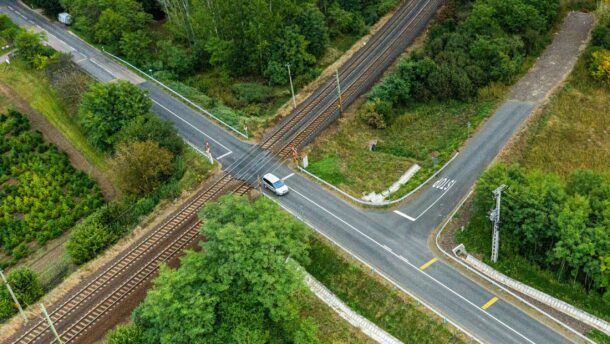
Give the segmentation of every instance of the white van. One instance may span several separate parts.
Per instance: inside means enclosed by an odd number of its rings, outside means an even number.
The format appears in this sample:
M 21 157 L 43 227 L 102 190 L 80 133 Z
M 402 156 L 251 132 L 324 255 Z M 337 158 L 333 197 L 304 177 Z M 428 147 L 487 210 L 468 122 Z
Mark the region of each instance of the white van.
M 285 195 L 289 190 L 286 184 L 280 179 L 274 175 L 270 173 L 263 175 L 262 182 L 263 186 L 279 196 Z

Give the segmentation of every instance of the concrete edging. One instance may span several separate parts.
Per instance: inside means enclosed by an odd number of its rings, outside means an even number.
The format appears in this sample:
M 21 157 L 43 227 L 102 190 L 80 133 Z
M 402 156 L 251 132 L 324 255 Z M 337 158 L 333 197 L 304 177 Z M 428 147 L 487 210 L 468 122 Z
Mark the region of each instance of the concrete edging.
M 610 323 L 556 298 L 523 283 L 509 277 L 494 269 L 490 266 L 468 254 L 464 261 L 471 266 L 492 279 L 509 287 L 534 299 L 568 315 L 609 335 L 610 335 Z
M 321 283 L 303 269 L 304 280 L 308 288 L 322 301 L 331 308 L 342 318 L 355 327 L 361 330 L 361 331 L 372 339 L 381 344 L 402 344 L 402 342 L 364 317 L 354 311 L 344 303 L 340 299 Z
M 593 344 L 597 343 L 574 329 L 560 320 L 554 317 L 522 297 L 518 295 L 503 285 L 499 283 L 470 266 L 454 255 L 446 251 L 439 243 L 439 238 L 446 227 L 453 219 L 456 213 L 461 209 L 465 202 L 469 199 L 473 192 L 473 188 L 462 200 L 450 215 L 435 236 L 435 244 L 437 249 L 447 257 L 467 270 L 475 274 L 486 281 L 510 295 L 517 300 L 550 319 L 568 331 L 572 333 L 586 342 Z

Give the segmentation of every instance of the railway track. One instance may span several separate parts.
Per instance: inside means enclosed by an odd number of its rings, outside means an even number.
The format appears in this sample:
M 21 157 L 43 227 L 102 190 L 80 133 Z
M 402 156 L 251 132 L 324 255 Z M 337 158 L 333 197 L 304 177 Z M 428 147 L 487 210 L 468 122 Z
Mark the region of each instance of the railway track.
M 147 285 L 155 275 L 160 264 L 165 263 L 179 256 L 184 248 L 194 244 L 199 236 L 200 223 L 196 214 L 206 202 L 213 200 L 227 192 L 245 194 L 251 189 L 252 177 L 272 163 L 279 163 L 274 157 L 286 158 L 292 145 L 299 146 L 306 144 L 317 133 L 337 118 L 341 114 L 334 78 L 330 78 L 288 116 L 250 152 L 231 166 L 209 186 L 200 190 L 184 205 L 119 257 L 115 259 L 89 280 L 85 285 L 57 304 L 50 308 L 50 315 L 64 343 L 74 342 L 137 291 Z M 366 46 L 357 51 L 346 63 L 339 72 L 343 90 L 343 108 L 347 107 L 368 89 L 420 31 L 442 0 L 413 0 L 403 4 L 381 29 L 370 39 Z M 22 332 L 10 339 L 10 343 L 55 343 L 46 321 L 40 320 L 27 327 Z

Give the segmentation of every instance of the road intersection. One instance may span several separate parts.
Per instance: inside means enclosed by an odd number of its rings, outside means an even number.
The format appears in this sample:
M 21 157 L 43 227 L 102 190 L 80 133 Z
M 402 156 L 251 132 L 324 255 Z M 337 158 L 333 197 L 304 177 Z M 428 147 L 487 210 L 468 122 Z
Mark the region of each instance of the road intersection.
M 284 178 L 292 191 L 281 199 L 270 196 L 284 208 L 304 221 L 321 234 L 379 273 L 398 287 L 425 303 L 478 341 L 494 343 L 564 343 L 570 340 L 510 303 L 506 302 L 436 258 L 428 246 L 429 236 L 443 221 L 470 190 L 476 180 L 525 120 L 571 69 L 582 43 L 586 41 L 593 21 L 589 15 L 571 14 L 553 43 L 566 44 L 569 50 L 561 64 L 549 69 L 553 74 L 546 76 L 544 87 L 536 86 L 536 94 L 543 95 L 533 99 L 521 83 L 515 86 L 516 91 L 494 114 L 468 143 L 452 163 L 430 185 L 423 188 L 416 198 L 394 210 L 375 211 L 362 209 L 340 199 L 322 187 L 292 170 L 282 161 L 257 147 L 241 141 L 209 119 L 169 94 L 157 85 L 138 76 L 66 30 L 61 25 L 49 22 L 17 2 L 0 0 L 0 13 L 6 13 L 18 24 L 47 32 L 49 42 L 54 48 L 71 53 L 75 62 L 98 80 L 107 81 L 118 79 L 128 80 L 147 90 L 153 103 L 153 111 L 162 118 L 173 122 L 182 137 L 200 151 L 204 151 L 204 143 L 207 139 L 212 146 L 212 153 L 230 173 L 243 177 L 253 183 L 262 169 Z M 542 55 L 533 70 L 543 69 L 557 57 Z

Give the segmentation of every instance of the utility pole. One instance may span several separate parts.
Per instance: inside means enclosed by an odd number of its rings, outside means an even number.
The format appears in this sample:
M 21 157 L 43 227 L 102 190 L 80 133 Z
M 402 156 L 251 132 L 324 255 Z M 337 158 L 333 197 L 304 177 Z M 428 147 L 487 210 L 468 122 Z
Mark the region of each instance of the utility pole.
M 52 321 L 49 316 L 45 307 L 41 302 L 40 304 L 39 304 L 44 316 L 46 319 L 50 328 L 56 339 L 59 344 L 63 344 L 54 326 Z
M 492 245 L 492 249 L 491 260 L 495 263 L 497 262 L 499 247 L 500 235 L 499 231 L 500 217 L 501 201 L 502 192 L 507 188 L 507 185 L 503 184 L 492 192 L 496 201 L 496 208 L 490 211 L 490 219 L 493 223 Z
M 27 324 L 28 320 L 21 306 L 12 289 L 4 275 L 1 269 L 0 272 L 0 276 L 7 288 L 11 296 L 21 315 Z
M 292 79 L 291 75 L 290 64 L 291 63 L 287 63 L 286 65 L 288 70 L 288 74 L 289 78 L 291 91 L 293 104 L 293 106 L 296 110 L 296 103 L 295 96 Z
M 336 73 L 336 78 L 338 95 L 339 103 L 339 108 L 341 113 L 343 113 L 342 102 L 342 95 L 339 76 L 339 71 L 337 68 Z

